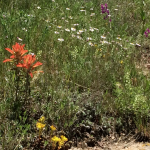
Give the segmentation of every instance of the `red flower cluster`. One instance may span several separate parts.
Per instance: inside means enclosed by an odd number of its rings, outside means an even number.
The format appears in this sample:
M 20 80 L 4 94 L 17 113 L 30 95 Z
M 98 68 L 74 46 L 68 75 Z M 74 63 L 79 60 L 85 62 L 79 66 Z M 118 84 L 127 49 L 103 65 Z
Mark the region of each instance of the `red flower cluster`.
M 34 63 L 36 59 L 35 57 L 36 56 L 31 54 L 25 55 L 24 54 L 28 52 L 28 50 L 24 50 L 25 43 L 24 45 L 19 45 L 17 42 L 16 44 L 12 46 L 12 50 L 8 48 L 5 49 L 10 52 L 13 55 L 9 57 L 11 58 L 10 59 L 6 59 L 2 62 L 10 62 L 16 60 L 17 62 L 16 66 L 19 67 L 25 68 L 30 75 L 32 77 L 33 77 L 33 73 L 32 72 L 34 68 L 39 66 L 43 64 L 40 62 L 38 62 Z

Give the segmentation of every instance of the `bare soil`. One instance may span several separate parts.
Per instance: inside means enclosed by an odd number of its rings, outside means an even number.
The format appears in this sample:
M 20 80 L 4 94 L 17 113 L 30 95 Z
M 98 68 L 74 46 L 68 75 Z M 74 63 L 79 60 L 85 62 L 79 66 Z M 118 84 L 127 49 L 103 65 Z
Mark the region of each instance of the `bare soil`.
M 150 150 L 150 143 L 136 142 L 132 141 L 128 143 L 124 142 L 122 142 L 111 144 L 105 145 L 101 147 L 100 146 L 90 147 L 86 147 L 86 146 L 81 148 L 80 146 L 80 148 L 76 147 L 73 147 L 69 150 Z

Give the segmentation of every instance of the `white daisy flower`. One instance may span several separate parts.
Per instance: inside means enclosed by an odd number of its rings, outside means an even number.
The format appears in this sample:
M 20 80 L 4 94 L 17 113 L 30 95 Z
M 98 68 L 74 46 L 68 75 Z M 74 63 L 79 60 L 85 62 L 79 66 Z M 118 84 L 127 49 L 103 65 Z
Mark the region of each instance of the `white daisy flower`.
M 23 28 L 21 29 L 27 32 L 27 29 Z
M 41 9 L 38 5 L 37 9 Z
M 66 8 L 66 10 L 70 10 L 70 8 Z
M 136 45 L 134 43 L 130 43 L 130 45 Z
M 83 33 L 84 31 L 83 30 L 79 30 L 79 32 Z
M 56 34 L 59 34 L 59 32 L 57 31 L 53 32 Z
M 93 39 L 91 37 L 87 37 L 87 41 L 88 41 Z
M 99 41 L 103 44 L 112 44 L 107 41 Z
M 88 29 L 92 32 L 94 31 L 94 28 L 92 28 Z
M 61 38 L 58 38 L 58 41 L 62 41 L 61 42 L 65 40 Z
M 100 29 L 95 28 L 93 29 L 98 31 Z
M 91 46 L 93 46 L 95 45 L 91 42 L 87 43 Z
M 71 28 L 71 31 L 76 31 L 76 29 L 75 28 Z
M 32 53 L 30 54 L 33 56 L 36 54 Z
M 83 37 L 77 36 L 76 37 L 81 40 L 82 38 Z
M 18 37 L 16 38 L 20 41 L 22 41 L 22 39 Z
M 142 47 L 141 46 L 141 45 L 137 43 L 136 42 L 136 46 Z
M 105 36 L 101 36 L 102 39 L 106 39 L 106 37 Z
M 74 26 L 78 26 L 80 24 L 73 24 Z
M 80 10 L 81 12 L 85 12 L 87 10 Z
M 95 13 L 91 13 L 90 17 L 91 16 L 95 16 Z
M 69 19 L 73 19 L 73 17 L 71 16 L 69 16 Z
M 76 35 L 72 34 L 72 37 L 76 37 Z
M 62 26 L 57 26 L 57 28 L 62 28 Z
M 44 21 L 46 21 L 48 24 L 49 20 L 48 19 Z
M 65 31 L 70 32 L 70 29 L 66 28 L 68 29 L 65 29 Z
M 118 37 L 115 39 L 121 40 L 123 40 L 119 37 Z

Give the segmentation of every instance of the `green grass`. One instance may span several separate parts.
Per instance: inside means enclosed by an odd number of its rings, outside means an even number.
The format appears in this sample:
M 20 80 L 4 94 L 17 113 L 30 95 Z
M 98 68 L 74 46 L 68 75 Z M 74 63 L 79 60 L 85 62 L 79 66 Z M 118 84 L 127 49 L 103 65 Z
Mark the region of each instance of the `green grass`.
M 143 53 L 143 46 L 149 43 L 149 39 L 144 36 L 143 31 L 149 28 L 150 20 L 148 9 L 150 5 L 147 0 L 143 1 L 135 0 L 106 0 L 86 0 L 82 1 L 78 0 L 74 1 L 68 0 L 43 1 L 39 2 L 33 0 L 19 1 L 17 0 L 4 2 L 3 0 L 0 0 L 0 62 L 0 67 L 1 71 L 0 82 L 0 143 L 3 149 L 17 149 L 18 145 L 23 141 L 28 141 L 27 136 L 31 139 L 37 135 L 36 128 L 36 123 L 40 116 L 44 115 L 47 121 L 47 125 L 55 125 L 58 129 L 67 131 L 76 118 L 76 113 L 81 110 L 87 102 L 102 118 L 108 114 L 115 118 L 123 118 L 128 115 L 135 123 L 138 130 L 143 131 L 145 135 L 148 135 L 149 124 L 148 120 L 150 107 L 150 85 L 149 75 L 145 76 L 141 69 L 137 69 L 136 65 L 140 65 L 140 57 Z M 11 63 L 5 63 L 1 62 L 6 58 L 10 58 L 10 54 L 4 48 L 11 48 L 17 42 L 25 45 L 25 49 L 29 50 L 29 53 L 34 53 L 39 61 L 44 64 L 37 69 L 45 71 L 44 73 L 36 74 L 31 81 L 31 93 L 27 100 L 25 108 L 22 104 L 24 93 L 20 92 L 19 102 L 15 103 L 15 74 L 11 67 Z M 110 17 L 112 21 L 104 20 L 104 14 L 101 14 L 101 4 L 107 3 L 110 11 Z M 24 79 L 22 79 L 22 87 L 24 90 Z M 136 47 L 136 42 L 142 47 Z M 58 41 L 59 37 L 65 41 Z M 93 39 L 88 41 L 88 37 Z M 99 122 L 103 121 L 99 117 Z M 106 39 L 101 38 L 103 35 Z

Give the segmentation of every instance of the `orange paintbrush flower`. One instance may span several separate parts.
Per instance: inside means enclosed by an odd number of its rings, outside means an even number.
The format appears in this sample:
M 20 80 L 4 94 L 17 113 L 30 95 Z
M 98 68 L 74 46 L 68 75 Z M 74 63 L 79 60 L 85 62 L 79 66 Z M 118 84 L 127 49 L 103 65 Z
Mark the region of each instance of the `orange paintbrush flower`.
M 19 45 L 21 44 L 17 43 L 16 44 L 12 46 L 12 50 L 8 48 L 4 48 L 12 54 L 12 56 L 10 56 L 10 59 L 6 59 L 2 62 L 6 62 L 13 61 L 13 59 L 16 59 L 17 61 L 17 63 L 21 61 L 24 54 L 28 52 L 28 50 L 24 50 L 25 43 L 24 45 Z
M 33 77 L 32 71 L 34 68 L 39 66 L 43 64 L 40 62 L 38 62 L 34 63 L 36 59 L 35 56 L 36 55 L 29 54 L 27 56 L 26 54 L 23 58 L 23 64 L 19 63 L 18 65 L 17 63 L 17 67 L 21 67 L 27 69 L 27 72 L 31 75 L 29 76 Z M 41 70 L 40 72 L 42 72 Z

